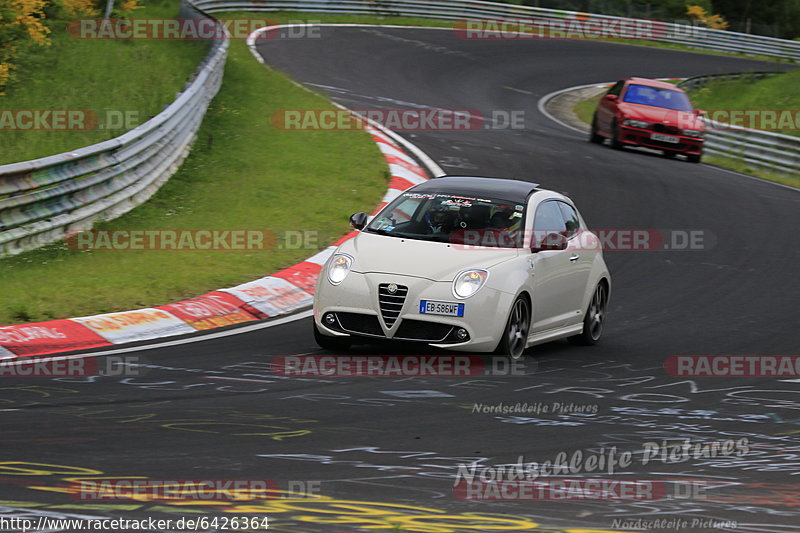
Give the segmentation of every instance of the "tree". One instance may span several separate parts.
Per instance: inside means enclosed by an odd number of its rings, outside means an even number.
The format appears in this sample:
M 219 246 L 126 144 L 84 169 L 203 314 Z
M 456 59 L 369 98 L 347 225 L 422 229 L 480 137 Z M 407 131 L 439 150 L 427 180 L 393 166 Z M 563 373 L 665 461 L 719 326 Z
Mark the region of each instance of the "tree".
M 0 5 L 0 95 L 4 95 L 3 90 L 12 77 L 14 62 L 20 52 L 31 46 L 47 46 L 51 44 L 48 35 L 51 31 L 45 24 L 45 16 L 44 12 L 48 0 L 8 0 Z

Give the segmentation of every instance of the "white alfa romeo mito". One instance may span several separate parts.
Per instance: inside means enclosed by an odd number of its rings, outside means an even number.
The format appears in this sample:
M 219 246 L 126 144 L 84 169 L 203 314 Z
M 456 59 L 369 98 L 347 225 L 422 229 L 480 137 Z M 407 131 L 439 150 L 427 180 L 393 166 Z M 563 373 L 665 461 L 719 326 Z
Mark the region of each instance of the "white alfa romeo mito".
M 321 348 L 341 351 L 357 340 L 388 339 L 419 342 L 451 350 L 504 353 L 516 359 L 531 345 L 563 338 L 582 344 L 594 344 L 601 337 L 610 289 L 610 279 L 598 237 L 589 231 L 570 198 L 523 181 L 476 177 L 443 177 L 420 184 L 400 194 L 372 219 L 362 212 L 351 216 L 351 225 L 360 232 L 356 237 L 344 242 L 325 264 L 318 279 L 314 301 L 314 336 Z

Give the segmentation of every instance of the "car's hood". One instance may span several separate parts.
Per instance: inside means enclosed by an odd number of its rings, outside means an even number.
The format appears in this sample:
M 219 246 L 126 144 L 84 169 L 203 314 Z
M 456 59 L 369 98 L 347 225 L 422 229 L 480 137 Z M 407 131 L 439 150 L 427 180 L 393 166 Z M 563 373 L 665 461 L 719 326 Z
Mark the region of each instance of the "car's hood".
M 469 268 L 481 268 L 485 269 L 518 256 L 519 249 L 478 247 L 436 242 L 397 238 L 361 232 L 354 238 L 342 244 L 339 251 L 351 255 L 354 259 L 352 271 L 362 273 L 389 273 L 426 278 L 435 281 L 452 281 L 459 271 Z
M 691 129 L 704 130 L 703 121 L 692 111 L 679 111 L 638 104 L 626 103 L 619 104 L 619 109 L 626 118 L 645 121 L 653 123 L 659 123 L 676 126 L 681 129 Z

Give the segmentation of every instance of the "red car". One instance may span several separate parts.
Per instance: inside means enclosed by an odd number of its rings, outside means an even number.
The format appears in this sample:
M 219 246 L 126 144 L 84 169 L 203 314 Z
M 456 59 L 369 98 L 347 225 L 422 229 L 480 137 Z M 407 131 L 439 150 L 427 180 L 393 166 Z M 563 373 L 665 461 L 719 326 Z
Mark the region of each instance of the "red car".
M 599 102 L 595 112 L 591 128 L 590 141 L 599 144 L 609 137 L 612 147 L 619 148 L 626 146 L 639 146 L 660 150 L 667 158 L 683 153 L 689 162 L 700 163 L 706 130 L 701 117 L 704 113 L 694 108 L 685 92 L 672 84 L 650 79 L 634 77 L 620 80 L 609 89 Z

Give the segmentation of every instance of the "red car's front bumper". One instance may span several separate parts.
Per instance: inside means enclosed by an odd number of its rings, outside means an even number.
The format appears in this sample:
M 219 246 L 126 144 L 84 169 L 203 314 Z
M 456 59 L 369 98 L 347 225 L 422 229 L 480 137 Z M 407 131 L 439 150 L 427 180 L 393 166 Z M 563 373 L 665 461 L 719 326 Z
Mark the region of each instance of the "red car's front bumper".
M 619 141 L 624 144 L 635 146 L 641 146 L 661 150 L 666 150 L 684 154 L 699 155 L 702 153 L 704 139 L 674 134 L 661 134 L 648 130 L 623 125 L 620 129 Z M 677 143 L 667 142 L 651 138 L 653 134 L 664 135 L 680 139 Z

